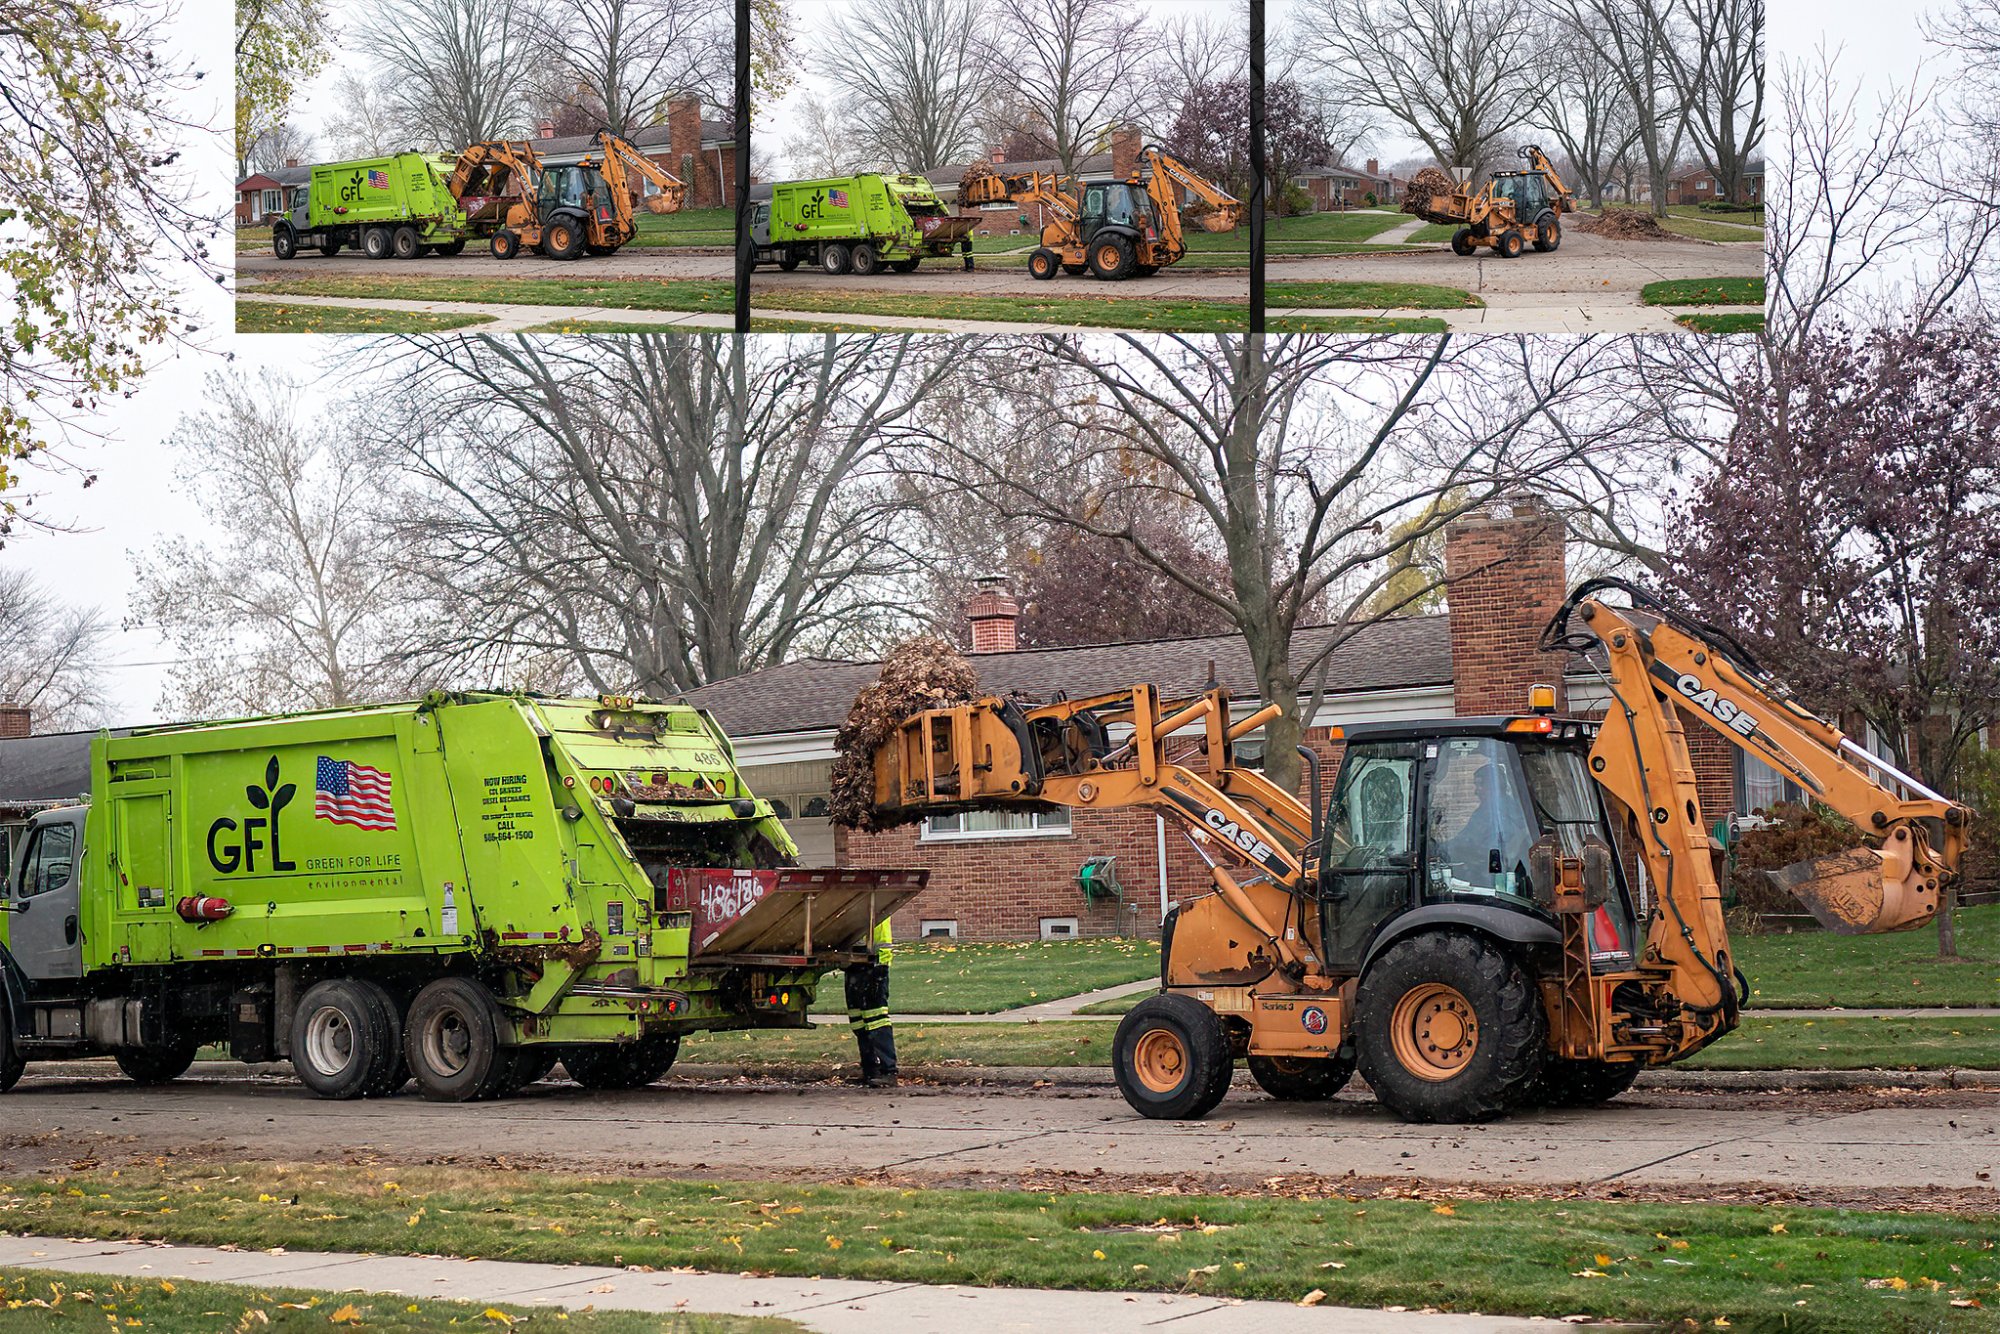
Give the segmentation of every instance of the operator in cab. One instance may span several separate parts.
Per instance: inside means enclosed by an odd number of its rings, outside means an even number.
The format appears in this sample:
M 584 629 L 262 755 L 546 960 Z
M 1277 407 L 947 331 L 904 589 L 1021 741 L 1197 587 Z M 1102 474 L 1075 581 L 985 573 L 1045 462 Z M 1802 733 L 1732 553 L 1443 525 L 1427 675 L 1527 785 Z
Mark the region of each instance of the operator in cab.
M 875 961 L 850 966 L 844 970 L 845 993 L 850 1025 L 857 1041 L 860 1070 L 858 1082 L 867 1088 L 892 1088 L 897 1086 L 897 1063 L 889 1005 L 889 972 L 892 955 L 892 930 L 890 920 L 885 919 L 874 929 Z

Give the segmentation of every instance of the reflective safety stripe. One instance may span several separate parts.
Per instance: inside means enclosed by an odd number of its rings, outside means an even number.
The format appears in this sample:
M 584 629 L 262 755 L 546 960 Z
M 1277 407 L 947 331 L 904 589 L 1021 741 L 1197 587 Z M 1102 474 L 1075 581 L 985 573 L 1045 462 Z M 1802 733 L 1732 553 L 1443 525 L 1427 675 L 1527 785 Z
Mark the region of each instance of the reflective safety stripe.
M 864 1027 L 866 1031 L 875 1031 L 892 1027 L 892 1021 L 886 1017 L 869 1021 Z
M 858 1011 L 860 1018 L 871 1019 L 886 1017 L 890 1012 L 887 1006 L 882 1006 Z M 850 1011 L 851 1015 L 857 1012 Z

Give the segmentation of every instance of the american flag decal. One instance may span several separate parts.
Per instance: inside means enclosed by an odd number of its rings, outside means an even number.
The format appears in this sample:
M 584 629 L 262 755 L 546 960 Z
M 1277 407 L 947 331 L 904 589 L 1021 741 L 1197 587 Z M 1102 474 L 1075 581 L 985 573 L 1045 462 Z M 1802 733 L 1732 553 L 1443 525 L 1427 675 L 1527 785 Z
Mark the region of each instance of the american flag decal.
M 847 192 L 840 189 L 830 189 L 829 194 L 829 204 L 834 207 L 844 208 L 848 206 Z
M 367 180 L 370 187 L 378 189 L 388 189 L 390 184 L 389 177 L 385 171 L 378 169 L 368 169 L 367 174 Z
M 394 831 L 397 825 L 391 801 L 392 779 L 387 772 L 349 761 L 320 756 L 316 763 L 315 818 L 376 831 Z

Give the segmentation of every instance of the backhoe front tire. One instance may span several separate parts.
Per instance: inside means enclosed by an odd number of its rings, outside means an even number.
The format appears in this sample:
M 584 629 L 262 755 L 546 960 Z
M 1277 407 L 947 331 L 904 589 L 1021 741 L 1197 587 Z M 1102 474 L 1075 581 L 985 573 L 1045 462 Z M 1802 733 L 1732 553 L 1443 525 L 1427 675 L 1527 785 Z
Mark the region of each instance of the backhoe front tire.
M 502 1092 L 513 1069 L 512 1059 L 499 1044 L 500 1013 L 491 993 L 476 980 L 456 976 L 437 979 L 422 988 L 410 1006 L 404 1034 L 404 1049 L 409 1068 L 426 1100 L 460 1102 L 490 1097 Z
M 510 260 L 518 254 L 520 246 L 520 238 L 514 231 L 502 229 L 490 238 L 489 249 L 493 258 L 500 260 Z
M 178 1079 L 191 1066 L 199 1044 L 191 1038 L 180 1038 L 160 1048 L 129 1048 L 115 1052 L 116 1063 L 127 1077 L 142 1086 L 160 1086 Z
M 1476 252 L 1477 248 L 1469 228 L 1459 228 L 1453 233 L 1450 244 L 1454 253 L 1462 257 L 1470 257 Z
M 1510 228 L 1501 233 L 1497 240 L 1497 250 L 1501 257 L 1509 259 L 1517 258 L 1522 254 L 1524 247 L 1524 238 L 1518 230 Z
M 562 1058 L 565 1069 L 572 1079 L 582 1087 L 596 1091 L 628 1090 L 652 1084 L 667 1073 L 678 1054 L 679 1039 L 677 1035 L 654 1035 L 626 1044 L 605 1043 L 568 1048 Z
M 1056 253 L 1046 248 L 1038 248 L 1030 254 L 1028 266 L 1031 276 L 1037 280 L 1047 281 L 1054 278 L 1057 272 L 1064 267 Z
M 1132 275 L 1137 265 L 1136 253 L 1130 240 L 1122 235 L 1115 234 L 1094 239 L 1089 248 L 1088 264 L 1095 276 L 1102 280 L 1113 281 L 1122 280 Z
M 1247 1064 L 1252 1077 L 1272 1097 L 1281 1101 L 1322 1101 L 1334 1097 L 1351 1077 L 1355 1068 L 1355 1056 L 1351 1053 L 1323 1058 L 1308 1058 L 1248 1056 Z
M 1392 945 L 1367 971 L 1357 992 L 1355 1032 L 1361 1074 L 1382 1103 L 1406 1121 L 1458 1123 L 1492 1120 L 1525 1103 L 1538 1081 L 1548 1025 L 1533 978 L 1490 938 L 1462 932 L 1434 931 L 1418 934 Z
M 290 1038 L 293 1066 L 301 1082 L 319 1098 L 349 1100 L 383 1092 L 398 1060 L 394 1011 L 379 988 L 350 978 L 323 980 L 307 990 L 295 1011 Z
M 1633 1086 L 1642 1069 L 1639 1062 L 1616 1063 L 1592 1060 L 1574 1060 L 1552 1056 L 1544 1056 L 1539 1077 L 1529 1096 L 1531 1105 L 1556 1109 L 1595 1106 L 1619 1097 Z
M 1154 1119 L 1198 1119 L 1210 1113 L 1227 1091 L 1234 1071 L 1233 1056 L 1220 1017 L 1192 997 L 1165 991 L 1141 1001 L 1121 1022 L 1114 1038 L 1113 1062 L 1116 1081 L 1127 1102 L 1142 1115 Z

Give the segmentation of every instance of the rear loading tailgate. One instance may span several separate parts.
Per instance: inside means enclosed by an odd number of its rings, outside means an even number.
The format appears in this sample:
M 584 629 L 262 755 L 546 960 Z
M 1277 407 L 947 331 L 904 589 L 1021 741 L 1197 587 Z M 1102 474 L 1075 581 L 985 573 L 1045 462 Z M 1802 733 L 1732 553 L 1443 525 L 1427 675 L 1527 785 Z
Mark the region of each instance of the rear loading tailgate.
M 756 964 L 766 966 L 833 968 L 868 957 L 875 925 L 920 893 L 928 879 L 928 871 L 914 870 L 672 868 L 657 895 L 661 912 L 691 914 L 689 961 L 692 967 Z
M 965 217 L 946 215 L 917 216 L 915 220 L 923 237 L 925 248 L 934 255 L 944 254 L 974 232 L 981 220 L 977 217 Z

